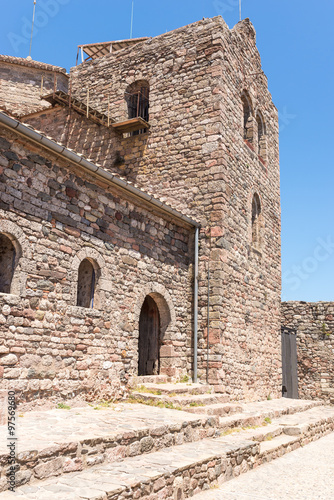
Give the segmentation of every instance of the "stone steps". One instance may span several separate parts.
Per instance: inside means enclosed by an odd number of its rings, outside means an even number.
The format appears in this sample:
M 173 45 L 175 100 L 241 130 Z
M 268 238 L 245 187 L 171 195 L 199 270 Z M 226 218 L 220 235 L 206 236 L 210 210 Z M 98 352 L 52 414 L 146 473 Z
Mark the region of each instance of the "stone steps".
M 258 425 L 262 426 L 266 417 L 277 417 L 305 411 L 322 403 L 315 402 L 282 399 L 270 401 L 241 404 L 242 413 L 223 417 L 191 414 L 187 412 L 136 404 L 119 404 L 112 407 L 78 408 L 67 410 L 52 410 L 44 412 L 32 412 L 18 418 L 18 447 L 17 461 L 19 469 L 16 475 L 17 483 L 20 485 L 79 470 L 83 470 L 99 464 L 116 462 L 128 457 L 137 456 L 189 442 L 193 442 L 228 432 L 236 428 L 241 431 L 243 427 Z M 0 463 L 1 469 L 0 492 L 8 487 L 6 475 L 8 459 L 6 445 L 6 426 L 1 426 L 0 431 Z
M 17 431 L 18 436 L 17 461 L 20 468 L 15 477 L 20 485 L 54 476 L 85 469 L 105 462 L 112 463 L 133 456 L 140 455 L 161 449 L 214 436 L 218 431 L 218 418 L 202 415 L 194 415 L 185 412 L 144 406 L 137 404 L 119 404 L 114 407 L 97 410 L 93 408 L 79 408 L 68 410 L 52 410 L 44 412 L 33 412 L 18 418 Z M 6 427 L 2 426 L 0 433 L 0 472 L 0 492 L 8 487 L 6 475 L 8 460 L 6 445 Z
M 133 387 L 137 385 L 142 385 L 147 383 L 158 384 L 163 384 L 167 383 L 171 379 L 166 375 L 152 375 L 148 376 L 141 376 L 131 377 L 128 383 L 130 387 Z
M 141 384 L 144 389 L 148 391 L 153 391 L 160 392 L 162 396 L 164 394 L 168 395 L 172 394 L 181 395 L 187 395 L 210 394 L 214 392 L 214 391 L 212 386 L 206 384 L 194 383 L 163 383 L 145 383 Z
M 195 410 L 197 408 L 214 405 L 218 403 L 224 403 L 226 398 L 224 396 L 217 394 L 187 394 L 171 395 L 174 393 L 168 394 L 164 394 L 160 395 L 149 393 L 143 392 L 139 392 L 133 391 L 130 397 L 140 402 L 152 402 L 156 404 L 159 403 L 163 404 L 170 405 L 184 409 L 189 409 L 193 413 L 201 413 Z
M 252 426 L 260 426 L 266 418 L 270 420 L 281 417 L 284 415 L 292 415 L 297 413 L 299 414 L 313 408 L 316 408 L 322 405 L 322 401 L 316 401 L 294 400 L 282 398 L 283 399 L 275 400 L 268 402 L 257 402 L 247 404 L 247 411 L 243 410 L 244 412 L 226 416 L 219 417 L 219 428 L 224 431 L 235 428 L 240 428 Z
M 180 383 L 161 383 L 151 382 L 160 376 L 153 376 L 149 377 L 145 376 L 140 378 L 145 381 L 140 385 L 136 384 L 132 384 L 132 389 L 130 397 L 130 401 L 134 400 L 140 403 L 154 406 L 158 406 L 182 410 L 192 413 L 224 417 L 234 415 L 238 418 L 243 409 L 242 404 L 228 402 L 226 396 L 222 394 L 214 392 L 212 386 L 204 384 Z M 257 426 L 264 409 L 266 412 L 268 407 L 268 402 L 264 401 L 259 403 L 253 403 L 254 407 L 254 411 L 259 413 L 257 420 L 255 413 L 252 417 Z M 321 401 L 309 401 L 307 402 L 301 402 L 301 406 L 306 403 L 307 407 L 321 404 Z M 247 425 L 251 425 L 252 419 L 247 411 L 247 417 L 249 421 Z M 274 411 L 265 415 L 265 417 L 271 417 L 275 415 Z M 300 411 L 299 407 L 294 406 L 295 410 L 291 409 L 285 411 Z M 140 376 L 134 379 L 137 383 Z M 281 411 L 281 402 L 280 407 L 279 411 Z
M 184 410 L 191 413 L 211 415 L 218 416 L 225 416 L 229 415 L 238 414 L 242 411 L 242 406 L 238 404 L 218 403 L 212 404 L 207 404 L 203 406 L 197 406 L 184 408 Z
M 205 438 L 197 442 L 186 443 L 157 451 L 137 457 L 129 457 L 120 462 L 98 465 L 82 471 L 51 478 L 18 488 L 14 497 L 6 493 L 0 494 L 0 499 L 5 498 L 52 500 L 63 498 L 71 500 L 77 499 L 106 500 L 123 500 L 131 498 L 170 499 L 184 499 L 239 475 L 256 466 L 273 459 L 321 437 L 334 430 L 334 407 L 309 407 L 305 404 L 300 406 L 302 413 L 281 415 L 265 428 L 236 430 L 232 428 L 232 433 L 215 438 Z M 299 433 L 291 435 L 288 430 L 292 428 L 298 429 Z M 278 412 L 277 408 L 271 410 Z

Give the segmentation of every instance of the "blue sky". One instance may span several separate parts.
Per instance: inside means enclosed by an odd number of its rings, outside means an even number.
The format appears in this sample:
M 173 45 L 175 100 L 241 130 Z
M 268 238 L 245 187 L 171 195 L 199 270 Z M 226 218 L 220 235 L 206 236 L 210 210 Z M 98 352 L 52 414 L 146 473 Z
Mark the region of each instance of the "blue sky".
M 333 135 L 334 39 L 333 32 L 334 0 L 242 0 L 242 18 L 249 17 L 257 30 L 257 43 L 262 59 L 263 68 L 268 77 L 270 90 L 280 115 L 280 145 L 282 216 L 282 248 L 283 300 L 334 300 L 334 200 Z M 33 59 L 69 68 L 75 64 L 77 44 L 129 38 L 132 0 L 37 0 L 35 33 L 32 46 Z M 230 28 L 239 20 L 239 0 L 135 0 L 133 37 L 154 36 L 206 17 L 222 15 Z M 16 0 L 11 2 L 2 2 L 2 27 L 0 35 L 0 53 L 23 57 L 28 56 L 33 0 Z

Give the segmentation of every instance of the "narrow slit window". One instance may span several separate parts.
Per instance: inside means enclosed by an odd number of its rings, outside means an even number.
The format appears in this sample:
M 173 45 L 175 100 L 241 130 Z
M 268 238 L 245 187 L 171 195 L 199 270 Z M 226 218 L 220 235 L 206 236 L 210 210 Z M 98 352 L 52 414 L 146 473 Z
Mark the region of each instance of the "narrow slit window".
M 252 111 L 250 103 L 248 96 L 244 93 L 242 96 L 243 114 L 243 136 L 244 140 L 246 140 L 250 143 L 254 142 L 253 141 L 253 120 Z
M 258 195 L 259 194 L 254 194 L 252 202 L 252 245 L 255 249 L 259 250 L 260 249 L 261 241 L 261 236 L 260 232 L 261 228 L 261 208 L 260 199 Z
M 78 275 L 77 305 L 78 307 L 93 308 L 94 306 L 94 299 L 96 284 L 96 275 L 94 267 L 92 263 L 88 259 L 84 259 L 79 266 Z
M 11 285 L 14 273 L 15 267 L 16 253 L 15 248 L 11 240 L 4 234 L 0 234 L 0 293 L 11 293 Z
M 256 119 L 257 125 L 258 145 L 258 154 L 264 161 L 266 157 L 266 143 L 265 128 L 263 119 L 260 113 L 258 113 Z

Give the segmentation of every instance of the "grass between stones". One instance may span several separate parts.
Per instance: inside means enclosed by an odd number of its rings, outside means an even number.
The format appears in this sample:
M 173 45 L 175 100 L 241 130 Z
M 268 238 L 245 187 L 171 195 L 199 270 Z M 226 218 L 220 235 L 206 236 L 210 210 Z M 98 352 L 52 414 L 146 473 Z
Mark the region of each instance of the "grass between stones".
M 60 402 L 62 403 L 58 403 L 56 407 L 58 409 L 62 409 L 69 410 L 72 408 L 68 405 L 65 405 L 67 404 Z
M 172 409 L 182 411 L 185 409 L 177 405 L 175 405 L 171 402 L 160 401 L 156 401 L 151 399 L 146 400 L 139 398 L 134 398 L 134 397 L 130 395 L 125 402 L 131 403 L 142 404 L 150 406 L 154 406 L 156 407 Z
M 267 418 L 266 417 L 261 425 L 256 425 L 250 426 L 252 425 L 247 426 L 231 428 L 226 430 L 221 433 L 221 436 L 224 436 L 229 435 L 234 433 L 238 433 L 247 430 L 255 430 L 261 427 L 264 427 L 271 423 L 271 420 Z M 264 439 L 269 440 L 273 439 L 272 435 L 269 434 L 269 435 Z
M 155 390 L 147 388 L 143 385 L 139 386 L 137 386 L 132 389 L 132 392 L 145 393 L 156 395 L 160 395 L 163 393 L 159 390 Z

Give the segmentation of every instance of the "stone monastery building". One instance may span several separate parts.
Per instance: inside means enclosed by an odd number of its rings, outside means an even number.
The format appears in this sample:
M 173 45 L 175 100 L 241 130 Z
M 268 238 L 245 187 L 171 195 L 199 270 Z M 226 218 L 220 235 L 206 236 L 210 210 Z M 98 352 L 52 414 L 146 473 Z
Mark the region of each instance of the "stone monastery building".
M 72 69 L 69 76 L 64 69 L 25 59 L 0 55 L 0 385 L 15 390 L 20 400 L 53 395 L 68 397 L 81 393 L 87 397 L 121 395 L 131 377 L 164 374 L 175 380 L 187 376 L 208 382 L 232 400 L 255 400 L 281 396 L 280 293 L 281 289 L 278 115 L 267 86 L 267 79 L 262 70 L 254 28 L 247 18 L 230 30 L 221 17 L 204 20 L 154 38 L 144 38 L 82 46 L 80 54 L 89 58 Z

